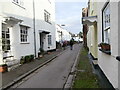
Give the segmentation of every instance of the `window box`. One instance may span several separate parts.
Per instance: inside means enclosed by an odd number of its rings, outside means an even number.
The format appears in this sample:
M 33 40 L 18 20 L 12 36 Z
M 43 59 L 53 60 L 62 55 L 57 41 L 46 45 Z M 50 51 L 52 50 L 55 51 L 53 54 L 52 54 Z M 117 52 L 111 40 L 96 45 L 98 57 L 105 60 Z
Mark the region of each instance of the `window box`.
M 110 51 L 110 45 L 107 43 L 100 43 L 98 46 L 99 48 L 100 46 L 102 50 L 106 51 Z
M 98 49 L 104 53 L 109 54 L 107 55 L 111 55 L 111 51 L 110 46 L 108 43 L 102 43 L 104 42 L 101 43 L 97 46 L 102 48 Z
M 99 48 L 100 51 L 109 55 L 111 55 L 111 51 L 107 50 L 108 51 L 100 49 Z

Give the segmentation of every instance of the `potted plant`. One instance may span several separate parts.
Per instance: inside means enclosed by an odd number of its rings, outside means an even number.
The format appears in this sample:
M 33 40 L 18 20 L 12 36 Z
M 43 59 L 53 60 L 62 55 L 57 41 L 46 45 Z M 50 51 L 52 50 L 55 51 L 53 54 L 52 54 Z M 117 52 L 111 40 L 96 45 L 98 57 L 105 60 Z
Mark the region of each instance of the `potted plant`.
M 97 46 L 102 48 L 101 49 L 106 51 L 110 51 L 110 44 L 102 42 L 103 43 L 101 43 Z
M 20 60 L 20 64 L 25 64 L 26 63 L 25 58 L 23 55 Z
M 1 65 L 0 66 L 0 72 L 3 72 L 1 73 L 6 72 L 8 71 L 7 64 L 3 64 Z
M 44 49 L 42 48 L 40 48 L 38 53 L 38 57 L 43 57 L 44 53 Z

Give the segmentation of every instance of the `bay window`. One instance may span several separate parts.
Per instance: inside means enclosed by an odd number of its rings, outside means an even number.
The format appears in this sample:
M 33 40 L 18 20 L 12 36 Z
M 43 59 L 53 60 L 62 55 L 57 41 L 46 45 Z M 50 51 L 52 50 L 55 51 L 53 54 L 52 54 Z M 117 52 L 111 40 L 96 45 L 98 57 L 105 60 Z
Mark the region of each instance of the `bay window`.
M 107 2 L 102 12 L 103 20 L 102 19 L 103 23 L 102 21 L 103 25 L 103 29 L 102 31 L 103 33 L 103 38 L 102 36 L 103 40 L 102 38 L 103 42 L 110 44 L 110 6 L 109 2 Z

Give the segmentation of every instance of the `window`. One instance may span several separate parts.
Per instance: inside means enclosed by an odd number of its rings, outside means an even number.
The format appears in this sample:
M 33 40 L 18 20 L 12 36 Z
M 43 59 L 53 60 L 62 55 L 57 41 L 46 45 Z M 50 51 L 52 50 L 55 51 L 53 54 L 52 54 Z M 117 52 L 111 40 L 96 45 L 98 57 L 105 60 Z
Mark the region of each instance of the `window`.
M 103 16 L 103 42 L 110 44 L 110 6 L 108 1 L 104 8 L 102 12 Z
M 9 28 L 2 28 L 2 49 L 3 51 L 10 50 L 10 33 Z
M 20 35 L 21 39 L 20 37 L 21 41 L 21 42 L 25 43 L 28 42 L 28 27 L 22 26 L 20 26 Z
M 52 45 L 52 36 L 50 35 L 48 35 L 48 45 Z
M 49 23 L 51 24 L 51 17 L 50 13 L 48 13 L 45 9 L 44 11 L 44 20 Z

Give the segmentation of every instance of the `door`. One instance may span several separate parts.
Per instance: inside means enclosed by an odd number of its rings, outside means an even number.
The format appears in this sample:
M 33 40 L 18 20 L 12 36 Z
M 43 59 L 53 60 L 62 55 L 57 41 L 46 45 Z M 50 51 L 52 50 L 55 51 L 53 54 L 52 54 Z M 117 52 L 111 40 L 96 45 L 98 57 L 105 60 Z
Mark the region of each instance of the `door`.
M 44 46 L 43 35 L 44 34 L 40 33 L 40 48 L 42 48 L 43 50 Z
M 10 44 L 10 32 L 9 28 L 8 28 L 4 25 L 2 25 L 2 50 L 4 53 L 3 54 L 3 58 L 10 56 L 11 45 Z

